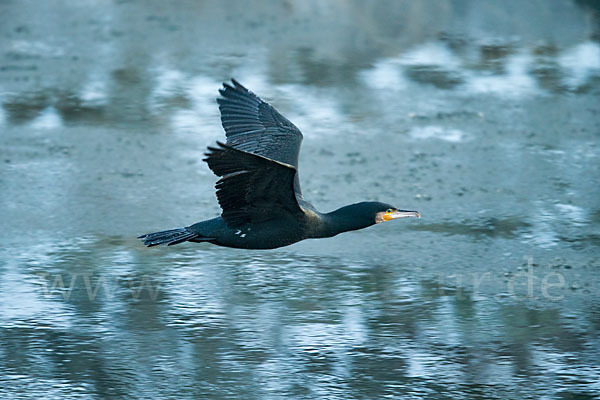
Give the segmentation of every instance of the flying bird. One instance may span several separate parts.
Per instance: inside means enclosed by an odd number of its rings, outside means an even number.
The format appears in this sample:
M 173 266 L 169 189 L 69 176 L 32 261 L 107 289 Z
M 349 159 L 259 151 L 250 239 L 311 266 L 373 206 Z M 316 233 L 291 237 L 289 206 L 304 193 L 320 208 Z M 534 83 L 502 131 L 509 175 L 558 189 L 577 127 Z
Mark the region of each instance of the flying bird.
M 217 100 L 221 115 L 221 121 L 226 134 L 226 142 L 209 147 L 204 160 L 212 171 L 220 178 L 216 184 L 216 194 L 222 211 L 221 216 L 196 223 L 187 227 L 146 234 L 138 236 L 147 247 L 163 244 L 173 245 L 185 242 L 207 242 L 221 246 L 246 249 L 271 249 L 289 245 L 302 240 L 312 238 L 329 238 L 344 232 L 362 229 L 375 224 L 405 217 L 421 217 L 418 211 L 402 210 L 385 203 L 369 201 L 349 205 L 328 213 L 321 213 L 310 203 L 303 198 L 298 177 L 298 157 L 303 136 L 299 129 L 269 104 L 247 89 L 233 78 L 232 84 L 224 83 Z

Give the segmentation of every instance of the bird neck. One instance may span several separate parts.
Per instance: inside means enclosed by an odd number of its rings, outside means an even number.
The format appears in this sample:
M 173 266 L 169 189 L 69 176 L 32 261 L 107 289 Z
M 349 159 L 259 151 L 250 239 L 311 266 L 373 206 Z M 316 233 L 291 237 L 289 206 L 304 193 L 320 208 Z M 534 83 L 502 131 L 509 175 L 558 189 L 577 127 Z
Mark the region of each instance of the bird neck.
M 344 232 L 361 229 L 365 228 L 374 224 L 376 220 L 363 212 L 361 202 L 343 207 L 332 212 L 324 214 L 322 214 L 323 225 L 321 237 L 330 237 Z

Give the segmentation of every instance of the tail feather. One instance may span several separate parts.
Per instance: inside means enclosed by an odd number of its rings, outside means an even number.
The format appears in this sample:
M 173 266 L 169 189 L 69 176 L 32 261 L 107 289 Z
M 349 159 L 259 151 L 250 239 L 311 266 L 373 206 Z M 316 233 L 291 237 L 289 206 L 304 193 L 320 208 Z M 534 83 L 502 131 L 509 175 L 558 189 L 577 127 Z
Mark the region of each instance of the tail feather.
M 186 228 L 178 228 L 180 229 L 175 229 L 151 233 L 142 235 L 137 238 L 141 239 L 146 246 L 150 247 L 163 244 L 167 244 L 169 246 L 177 244 L 194 239 L 199 241 L 200 235 L 197 233 L 192 232 Z

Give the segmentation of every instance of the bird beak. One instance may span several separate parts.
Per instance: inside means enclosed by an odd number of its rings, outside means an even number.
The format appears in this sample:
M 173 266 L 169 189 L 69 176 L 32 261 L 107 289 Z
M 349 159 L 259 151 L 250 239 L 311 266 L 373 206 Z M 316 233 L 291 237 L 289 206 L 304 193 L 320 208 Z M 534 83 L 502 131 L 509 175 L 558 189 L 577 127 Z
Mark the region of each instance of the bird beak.
M 401 210 L 397 210 L 389 214 L 385 214 L 382 218 L 386 221 L 399 218 L 412 217 L 421 218 L 421 216 L 420 212 L 416 211 Z

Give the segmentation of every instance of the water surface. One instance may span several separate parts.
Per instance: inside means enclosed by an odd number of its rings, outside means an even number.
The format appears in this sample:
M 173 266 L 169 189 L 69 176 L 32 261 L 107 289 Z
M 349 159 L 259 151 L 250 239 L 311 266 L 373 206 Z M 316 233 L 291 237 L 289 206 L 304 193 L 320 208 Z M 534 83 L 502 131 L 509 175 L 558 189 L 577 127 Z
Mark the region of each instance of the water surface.
M 593 399 L 600 391 L 600 277 L 600 165 L 599 158 L 600 12 L 594 1 L 442 1 L 253 3 L 131 1 L 8 1 L 0 2 L 0 241 L 0 397 L 9 398 L 465 398 Z M 360 200 L 378 200 L 421 211 L 423 219 L 386 224 L 324 240 L 308 241 L 272 251 L 246 251 L 196 244 L 146 249 L 134 238 L 141 233 L 186 225 L 219 214 L 213 188 L 216 179 L 201 160 L 206 146 L 224 138 L 215 98 L 220 84 L 233 76 L 279 109 L 305 133 L 299 172 L 304 195 L 324 212 Z

